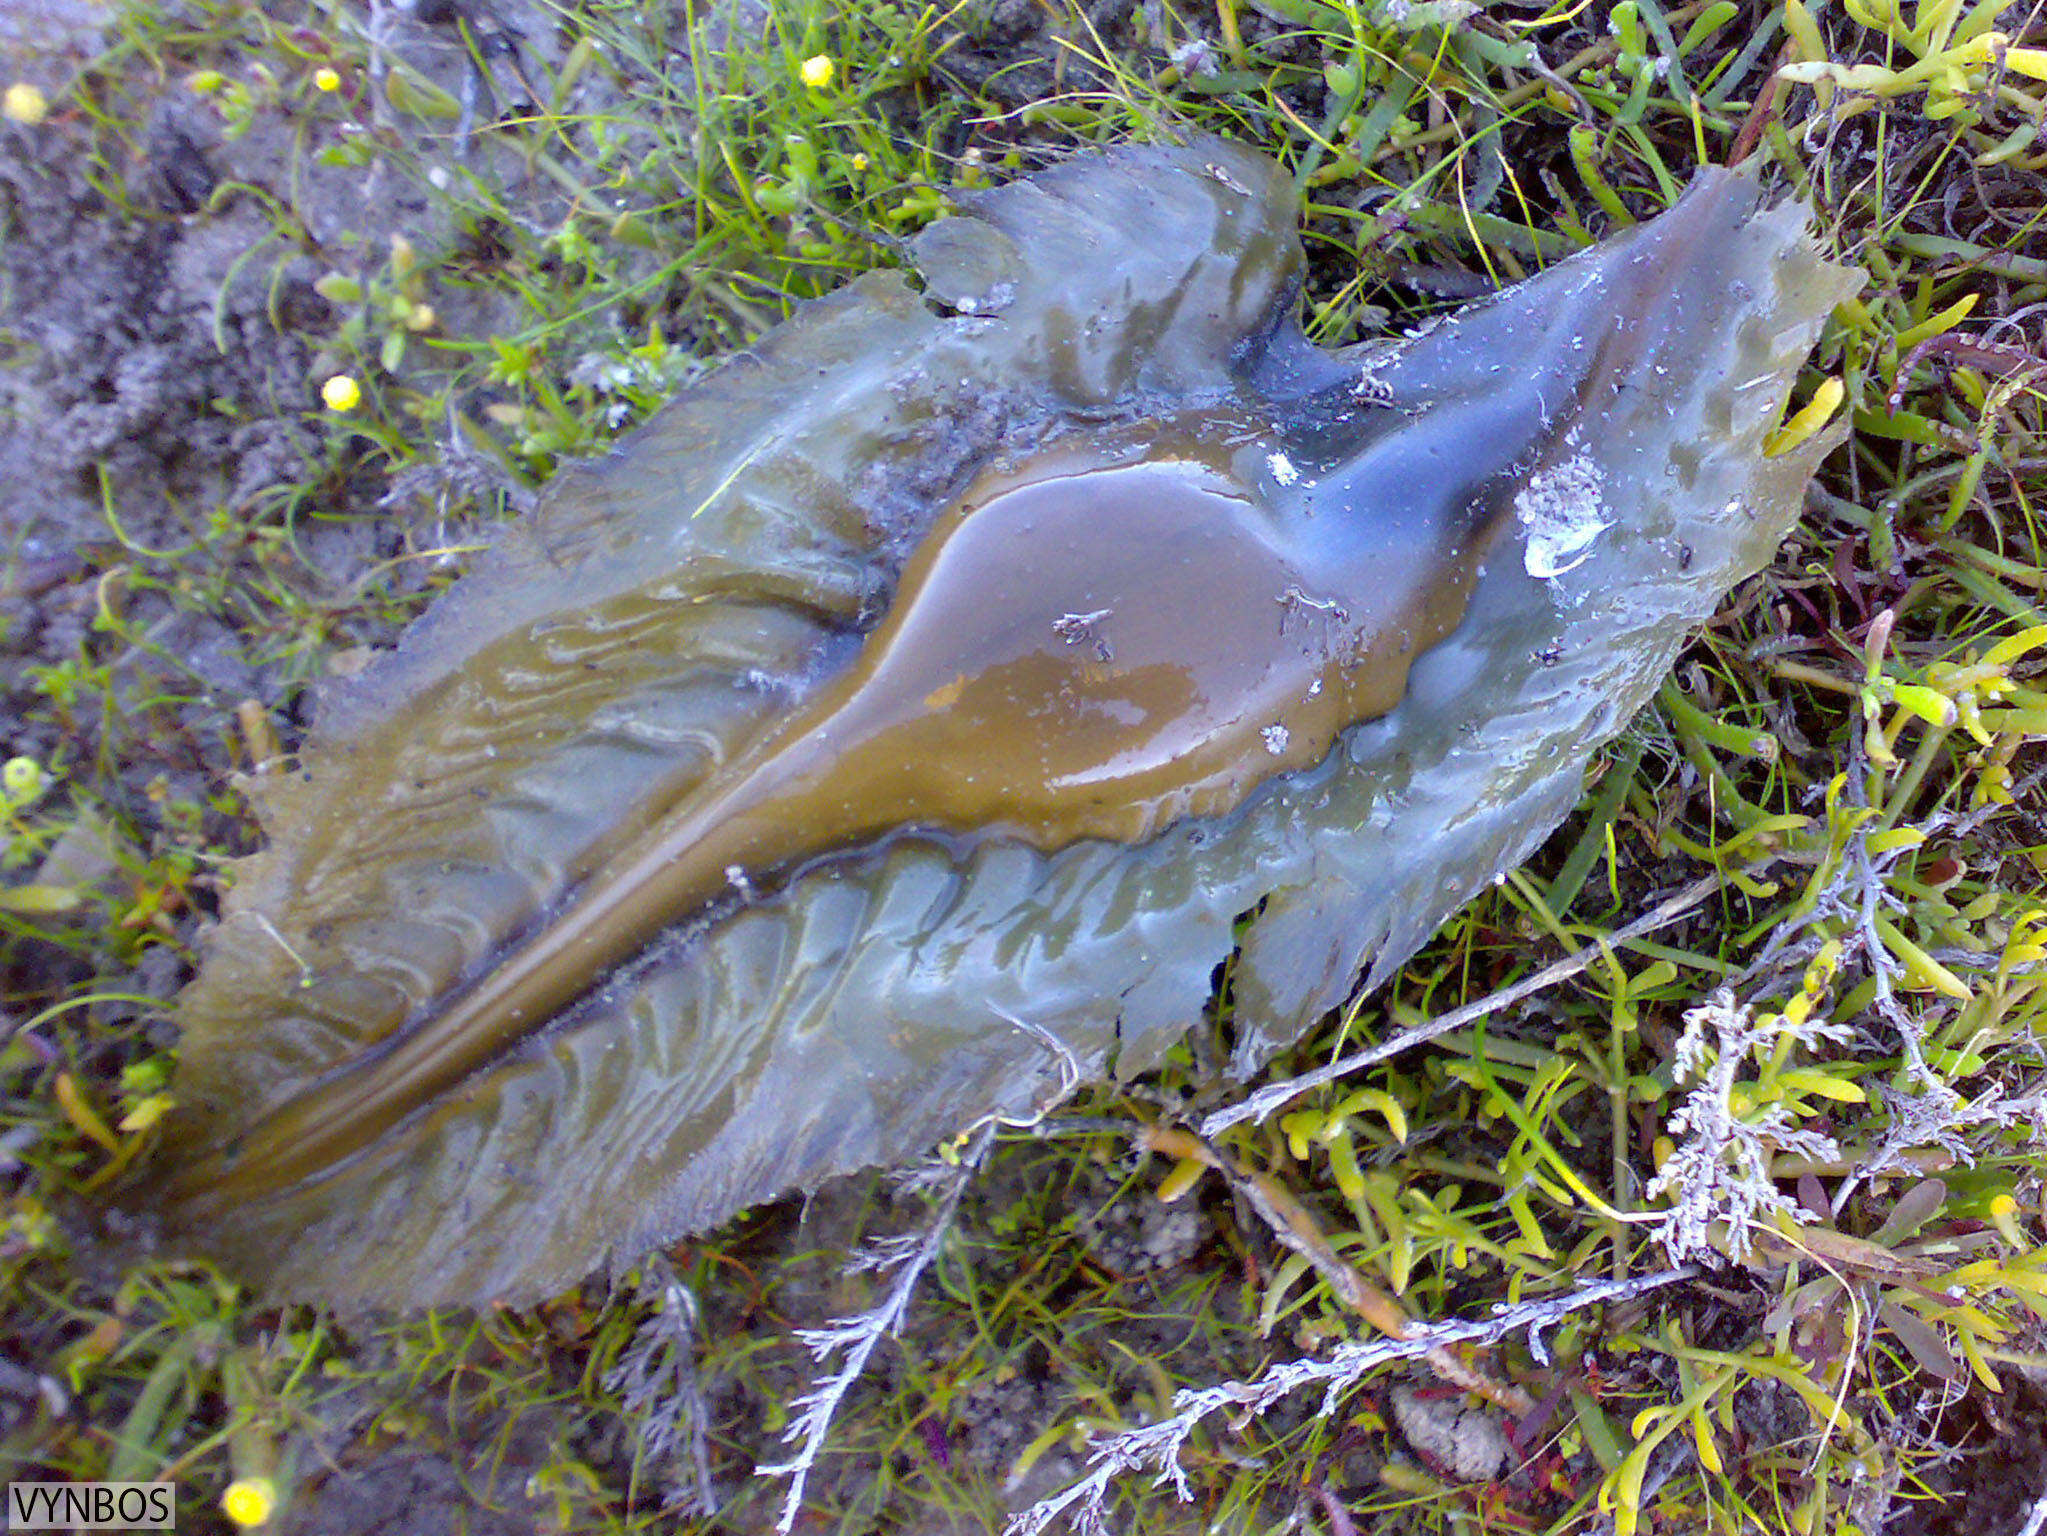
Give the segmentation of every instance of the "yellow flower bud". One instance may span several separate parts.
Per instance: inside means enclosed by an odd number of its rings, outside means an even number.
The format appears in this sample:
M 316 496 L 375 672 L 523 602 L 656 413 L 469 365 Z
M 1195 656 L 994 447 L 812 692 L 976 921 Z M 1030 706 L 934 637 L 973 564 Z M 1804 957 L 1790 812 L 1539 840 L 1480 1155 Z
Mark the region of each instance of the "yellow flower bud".
M 38 797 L 47 781 L 41 764 L 28 756 L 17 756 L 7 760 L 0 768 L 0 798 L 17 805 L 24 805 Z
M 807 87 L 814 90 L 823 90 L 831 85 L 835 76 L 835 66 L 831 58 L 820 53 L 807 59 L 800 66 L 800 78 Z
M 223 1510 L 234 1524 L 245 1529 L 263 1526 L 270 1520 L 276 1505 L 276 1488 L 273 1480 L 267 1477 L 237 1478 L 226 1490 L 221 1500 Z
M 4 94 L 4 113 L 9 119 L 30 126 L 40 124 L 48 115 L 48 102 L 43 92 L 33 84 L 18 82 L 7 88 Z
M 362 393 L 358 382 L 351 376 L 343 374 L 331 377 L 322 385 L 321 394 L 325 406 L 338 413 L 345 413 L 354 409 L 361 401 Z
M 1993 1223 L 2008 1242 L 2017 1247 L 2029 1247 L 2016 1219 L 2019 1204 L 2010 1194 L 2001 1192 L 1993 1197 L 1989 1203 L 1987 1213 Z
M 317 69 L 312 78 L 315 86 L 320 92 L 331 93 L 338 91 L 341 85 L 341 76 L 333 67 L 323 67 Z

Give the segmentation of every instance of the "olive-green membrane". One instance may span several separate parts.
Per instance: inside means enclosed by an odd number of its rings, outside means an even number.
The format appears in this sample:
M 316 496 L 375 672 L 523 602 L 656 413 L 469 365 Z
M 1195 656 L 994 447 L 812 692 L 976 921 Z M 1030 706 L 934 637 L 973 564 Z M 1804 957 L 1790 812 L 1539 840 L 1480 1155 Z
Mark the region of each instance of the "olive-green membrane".
M 921 294 L 896 273 L 870 273 L 766 335 L 603 459 L 563 473 L 539 507 L 357 683 L 330 686 L 301 770 L 254 786 L 271 847 L 244 864 L 199 976 L 181 1000 L 180 1106 L 155 1174 L 128 1198 L 172 1246 L 209 1253 L 275 1294 L 360 1306 L 531 1300 L 791 1188 L 910 1155 L 990 1114 L 1028 1114 L 1079 1075 L 1143 1073 L 1199 1015 L 1234 945 L 1238 1073 L 1248 1073 L 1360 985 L 1374 985 L 1569 811 L 1587 755 L 1628 721 L 1727 587 L 1767 562 L 1828 439 L 1771 461 L 1761 443 L 1826 313 L 1857 281 L 1818 255 L 1793 204 L 1761 212 L 1751 177 L 1706 171 L 1674 211 L 1407 339 L 1330 354 L 1308 346 L 1291 318 L 1301 271 L 1292 189 L 1272 163 L 1243 148 L 1211 140 L 1090 155 L 973 199 L 916 243 Z M 1392 709 L 1352 725 L 1317 762 L 1242 771 L 1242 801 L 1133 831 L 907 826 L 863 808 L 843 839 L 812 828 L 770 867 L 735 869 L 720 896 L 640 919 L 627 958 L 594 944 L 588 992 L 551 1019 L 521 1020 L 447 1083 L 389 1066 L 523 946 L 573 923 L 579 893 L 752 759 L 775 751 L 889 631 L 887 617 L 980 474 L 1115 441 L 1171 443 L 1187 419 L 1230 423 L 1235 492 L 1341 531 L 1309 550 L 1298 612 L 1266 594 L 1275 648 L 1331 617 L 1321 580 L 1343 564 L 1355 602 L 1397 587 L 1450 606 Z M 1230 633 L 1220 595 L 1145 580 L 1133 601 L 1185 603 L 1166 637 Z

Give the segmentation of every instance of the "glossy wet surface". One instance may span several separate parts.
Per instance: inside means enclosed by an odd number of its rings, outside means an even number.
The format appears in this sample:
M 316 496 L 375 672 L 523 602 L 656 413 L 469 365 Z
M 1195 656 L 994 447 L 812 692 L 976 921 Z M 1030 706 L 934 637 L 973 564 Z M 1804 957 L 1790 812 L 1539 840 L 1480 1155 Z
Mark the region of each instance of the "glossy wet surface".
M 1267 162 L 1217 143 L 1078 159 L 935 227 L 919 249 L 933 306 L 886 277 L 866 278 L 766 338 L 607 459 L 558 480 L 549 502 L 355 690 L 326 709 L 305 782 L 273 786 L 274 850 L 251 867 L 185 1011 L 193 1068 L 171 1168 L 175 1228 L 248 1270 L 344 1299 L 522 1296 L 825 1173 L 904 1155 L 987 1114 L 1028 1111 L 1064 1073 L 1144 1070 L 1195 1015 L 1231 948 L 1243 1069 L 1401 958 L 1569 808 L 1583 759 L 1653 689 L 1679 639 L 1794 516 L 1805 464 L 1762 461 L 1760 434 L 1840 280 L 1810 252 L 1795 209 L 1759 216 L 1740 177 L 1707 177 L 1673 213 L 1421 336 L 1348 356 L 1314 351 L 1292 326 L 1292 192 Z
M 279 1113 L 235 1153 L 229 1182 L 280 1183 L 348 1155 L 545 1023 L 660 934 L 734 891 L 770 889 L 792 866 L 905 829 L 1015 840 L 1050 853 L 1086 838 L 1138 843 L 1183 818 L 1225 815 L 1264 780 L 1320 762 L 1343 730 L 1398 703 L 1412 659 L 1456 625 L 1499 514 L 1458 486 L 1448 498 L 1381 501 L 1353 483 L 1354 457 L 1322 465 L 1308 484 L 1271 432 L 1238 412 L 1213 412 L 1151 426 L 1137 440 L 1065 444 L 979 479 L 937 522 L 906 568 L 892 607 L 845 672 L 595 868 L 557 915 L 522 936 L 478 983 L 356 1070 Z M 1392 411 L 1352 406 L 1347 437 L 1371 446 L 1399 420 Z

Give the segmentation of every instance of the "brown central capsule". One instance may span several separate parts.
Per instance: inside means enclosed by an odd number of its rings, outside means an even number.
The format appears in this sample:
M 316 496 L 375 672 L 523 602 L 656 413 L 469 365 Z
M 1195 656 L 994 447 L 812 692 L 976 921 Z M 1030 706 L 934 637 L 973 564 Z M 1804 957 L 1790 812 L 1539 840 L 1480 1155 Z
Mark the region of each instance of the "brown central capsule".
M 1140 842 L 1181 817 L 1225 814 L 1264 780 L 1321 761 L 1345 727 L 1388 711 L 1401 699 L 1410 661 L 1458 623 L 1492 522 L 1475 495 L 1400 506 L 1401 460 L 1378 462 L 1392 412 L 1351 411 L 1336 426 L 1352 454 L 1307 474 L 1241 413 L 1219 409 L 1040 452 L 1018 466 L 985 474 L 941 516 L 906 565 L 892 606 L 847 668 L 638 835 L 598 849 L 574 895 L 463 993 L 269 1116 L 218 1166 L 193 1168 L 189 1178 L 253 1191 L 286 1186 L 346 1158 L 540 1028 L 662 932 L 721 898 L 809 860 L 906 828 L 1007 837 L 1050 851 L 1086 839 Z

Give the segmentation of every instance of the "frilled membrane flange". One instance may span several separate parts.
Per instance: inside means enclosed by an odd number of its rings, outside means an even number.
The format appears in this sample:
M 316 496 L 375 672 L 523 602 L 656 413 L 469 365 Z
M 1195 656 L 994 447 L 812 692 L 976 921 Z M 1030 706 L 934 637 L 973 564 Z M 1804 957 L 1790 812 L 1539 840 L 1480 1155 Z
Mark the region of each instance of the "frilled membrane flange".
M 1584 762 L 1652 693 L 1686 634 L 1787 532 L 1823 442 L 1768 460 L 1761 442 L 1825 315 L 1857 280 L 1816 253 L 1796 205 L 1761 211 L 1749 176 L 1706 171 L 1673 211 L 1407 340 L 1331 355 L 1307 345 L 1291 317 L 1301 268 L 1291 187 L 1268 160 L 1218 141 L 1084 157 L 968 203 L 916 244 L 924 290 L 872 273 L 766 335 L 601 460 L 574 470 L 360 682 L 329 688 L 301 771 L 257 784 L 269 850 L 244 863 L 199 977 L 179 1003 L 186 1040 L 166 1155 L 127 1207 L 278 1294 L 360 1306 L 531 1300 L 783 1191 L 912 1154 L 990 1114 L 1026 1114 L 1078 1073 L 1145 1072 L 1200 1013 L 1232 948 L 1240 1072 L 1249 1072 L 1360 984 L 1382 980 L 1476 889 L 1519 861 L 1574 803 Z M 574 997 L 535 1016 L 520 992 L 481 1037 L 460 1010 L 541 942 L 572 950 L 592 891 L 704 804 L 838 729 L 836 709 L 912 604 L 932 596 L 939 633 L 1012 602 L 1023 581 L 946 594 L 938 550 L 991 526 L 1001 487 L 1099 483 L 1162 462 L 1272 570 L 1250 594 L 1284 657 L 1335 626 L 1299 705 L 1382 665 L 1391 688 L 1362 689 L 1332 748 L 1306 711 L 1253 730 L 1244 764 L 1119 821 L 1117 805 L 1032 820 L 1005 798 L 984 826 L 897 824 L 871 806 L 755 797 L 802 834 L 671 907 L 623 898 Z M 1177 595 L 1126 558 L 1134 590 L 1056 619 L 1082 689 L 1126 686 L 1133 648 L 1254 632 L 1189 589 L 1184 619 L 1134 611 Z M 1265 687 L 1277 673 L 1216 663 L 1215 675 Z M 1138 695 L 1087 695 L 1106 720 Z M 961 734 L 985 751 L 1000 710 Z M 1365 620 L 1384 592 L 1416 594 Z

